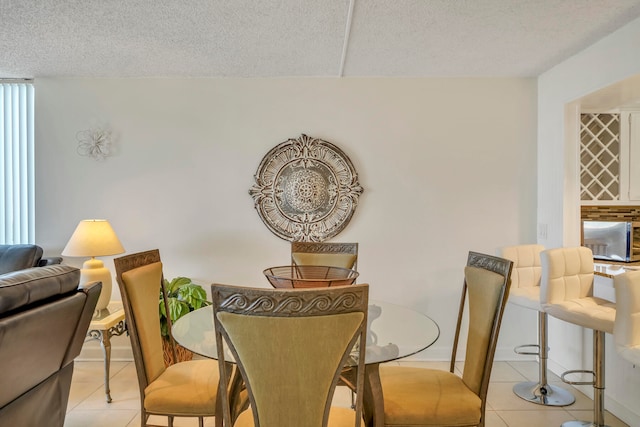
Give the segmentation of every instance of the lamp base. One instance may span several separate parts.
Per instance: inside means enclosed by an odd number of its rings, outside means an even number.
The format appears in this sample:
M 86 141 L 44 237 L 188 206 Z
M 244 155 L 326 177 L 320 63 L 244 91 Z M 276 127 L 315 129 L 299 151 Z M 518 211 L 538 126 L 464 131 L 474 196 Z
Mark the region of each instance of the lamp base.
M 100 295 L 95 308 L 96 311 L 105 309 L 109 303 L 112 291 L 112 278 L 110 270 L 105 267 L 102 261 L 94 258 L 91 258 L 83 263 L 83 267 L 81 270 L 80 284 L 81 286 L 88 283 L 96 281 L 102 282 L 102 287 Z

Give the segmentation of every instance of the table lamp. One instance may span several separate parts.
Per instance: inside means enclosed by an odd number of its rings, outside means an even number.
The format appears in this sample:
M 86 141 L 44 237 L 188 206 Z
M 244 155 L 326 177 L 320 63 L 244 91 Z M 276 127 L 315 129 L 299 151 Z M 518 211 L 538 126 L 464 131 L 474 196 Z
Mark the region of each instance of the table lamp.
M 124 248 L 107 220 L 97 219 L 88 219 L 80 221 L 64 249 L 61 255 L 73 257 L 92 257 L 83 263 L 81 271 L 80 285 L 95 281 L 102 281 L 102 290 L 96 306 L 96 310 L 102 310 L 106 308 L 111 298 L 112 286 L 112 278 L 110 270 L 105 267 L 102 261 L 94 257 L 120 254 L 124 252 Z

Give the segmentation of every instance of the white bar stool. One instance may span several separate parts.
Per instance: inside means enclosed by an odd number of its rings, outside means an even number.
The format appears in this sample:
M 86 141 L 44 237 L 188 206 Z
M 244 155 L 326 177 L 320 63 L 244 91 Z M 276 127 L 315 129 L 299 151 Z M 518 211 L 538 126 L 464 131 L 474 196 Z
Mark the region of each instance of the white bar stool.
M 629 361 L 635 365 L 640 365 L 640 271 L 632 271 L 614 277 L 614 283 L 616 298 L 617 311 L 614 328 L 614 338 L 616 350 L 621 357 Z
M 594 267 L 592 251 L 585 247 L 572 247 L 547 250 L 541 252 L 542 275 L 541 280 L 541 304 L 548 314 L 559 319 L 593 330 L 593 370 L 573 370 L 565 372 L 561 377 L 564 382 L 574 385 L 593 385 L 593 422 L 571 420 L 563 423 L 561 427 L 606 427 L 604 423 L 605 355 L 605 333 L 613 333 L 616 308 L 614 303 L 593 296 L 593 285 Z M 593 381 L 568 381 L 565 376 L 573 373 L 589 373 L 593 375 Z
M 547 406 L 565 406 L 574 403 L 575 397 L 568 391 L 560 387 L 548 384 L 547 373 L 548 346 L 547 341 L 547 323 L 548 317 L 540 303 L 540 290 L 541 270 L 540 253 L 545 249 L 543 245 L 534 244 L 503 247 L 498 249 L 497 255 L 510 260 L 514 262 L 511 278 L 511 287 L 508 302 L 512 304 L 537 311 L 538 315 L 538 343 L 518 346 L 514 350 L 517 354 L 538 356 L 539 372 L 538 381 L 532 381 L 520 382 L 513 387 L 514 393 L 521 398 L 530 402 Z M 529 348 L 536 351 L 527 350 Z

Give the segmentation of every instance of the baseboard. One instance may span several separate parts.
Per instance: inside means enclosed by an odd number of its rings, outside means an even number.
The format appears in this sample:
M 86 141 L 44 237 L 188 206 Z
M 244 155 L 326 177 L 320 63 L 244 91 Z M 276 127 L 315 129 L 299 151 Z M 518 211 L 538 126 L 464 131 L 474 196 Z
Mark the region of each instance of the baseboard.
M 76 359 L 78 361 L 104 361 L 104 353 L 99 343 L 94 341 L 87 341 L 84 345 L 80 354 Z M 111 352 L 111 361 L 133 361 L 133 356 L 131 348 L 127 343 L 112 343 Z
M 605 381 L 605 410 L 613 414 L 618 418 L 631 426 L 640 426 L 640 415 L 624 405 L 613 399 L 606 393 L 606 378 Z M 560 376 L 569 369 L 557 363 L 550 359 L 548 359 L 547 366 L 548 370 L 556 375 Z M 575 388 L 591 399 L 593 399 L 593 386 L 589 385 L 574 385 L 573 387 Z
M 625 406 L 620 404 L 616 401 L 607 397 L 606 392 L 605 393 L 605 409 L 626 423 L 630 426 L 640 426 L 640 415 L 633 412 Z
M 451 357 L 451 347 L 437 346 L 432 346 L 416 354 L 403 359 L 403 360 L 426 361 L 449 361 Z M 500 347 L 502 348 L 497 348 L 494 357 L 494 361 L 537 361 L 536 356 L 526 355 L 520 355 L 515 353 L 512 347 Z M 464 360 L 465 348 L 459 347 L 457 354 L 457 360 Z
M 538 356 L 532 355 L 527 355 L 515 353 L 514 348 L 510 347 L 504 347 L 500 348 L 497 348 L 494 357 L 494 361 L 508 362 L 513 361 L 536 361 Z
M 412 356 L 405 358 L 406 360 L 425 361 L 446 361 L 450 360 L 451 354 L 451 347 L 431 347 Z M 81 361 L 95 361 L 104 359 L 102 350 L 99 343 L 89 341 L 85 343 L 80 355 L 75 359 Z M 519 361 L 536 360 L 535 356 L 517 355 L 511 347 L 497 348 L 494 358 L 495 361 Z M 112 343 L 111 356 L 111 360 L 129 361 L 133 361 L 133 356 L 131 348 L 128 343 L 120 344 Z M 460 348 L 458 352 L 458 360 L 464 359 L 464 348 Z

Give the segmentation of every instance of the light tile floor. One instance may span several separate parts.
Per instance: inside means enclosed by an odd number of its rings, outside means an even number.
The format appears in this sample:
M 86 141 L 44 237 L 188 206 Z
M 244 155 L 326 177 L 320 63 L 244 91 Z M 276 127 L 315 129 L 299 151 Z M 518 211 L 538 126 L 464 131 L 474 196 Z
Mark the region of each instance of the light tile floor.
M 75 365 L 65 427 L 140 427 L 139 395 L 136 374 L 133 362 L 112 362 L 110 386 L 113 403 L 107 403 L 104 395 L 103 368 L 102 362 L 77 361 Z M 536 427 L 559 426 L 564 422 L 573 419 L 592 420 L 592 401 L 582 393 L 561 382 L 557 376 L 550 375 L 549 382 L 571 390 L 576 397 L 576 402 L 572 405 L 565 407 L 548 408 L 526 402 L 513 394 L 512 388 L 515 383 L 525 380 L 535 380 L 537 373 L 537 364 L 533 362 L 495 362 L 487 402 L 487 420 L 486 427 Z M 448 364 L 443 362 L 394 362 L 398 364 L 443 369 L 448 369 Z M 345 387 L 338 387 L 335 400 L 337 405 L 348 406 L 350 402 L 350 396 Z M 606 422 L 610 427 L 630 427 L 607 411 Z M 197 420 L 177 417 L 174 426 L 179 427 L 197 426 Z M 166 419 L 159 418 L 151 420 L 161 425 L 166 425 Z M 205 426 L 214 427 L 214 418 L 206 419 Z

